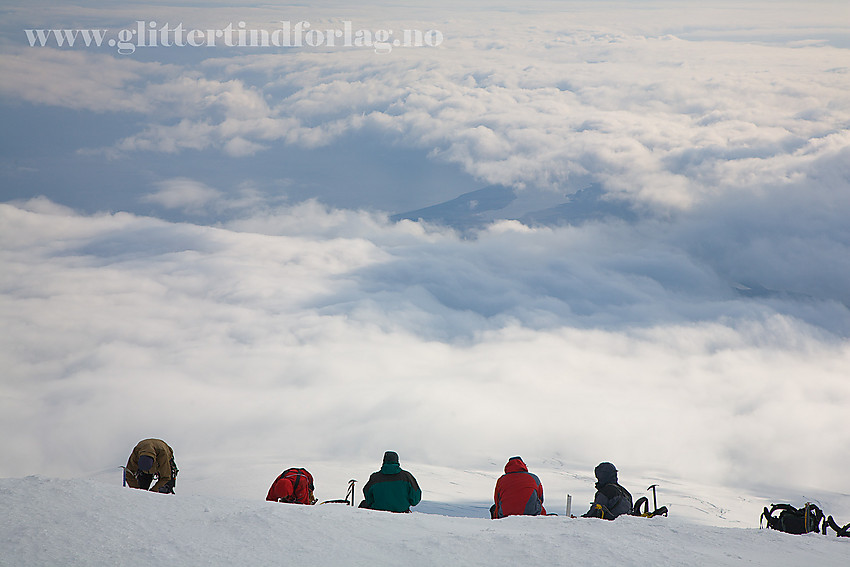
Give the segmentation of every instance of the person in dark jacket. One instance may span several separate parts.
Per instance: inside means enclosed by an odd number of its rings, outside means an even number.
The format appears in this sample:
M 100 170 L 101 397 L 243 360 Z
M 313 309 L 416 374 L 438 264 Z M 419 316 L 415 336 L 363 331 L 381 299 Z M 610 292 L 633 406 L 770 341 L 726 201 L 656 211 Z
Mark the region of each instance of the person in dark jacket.
M 421 490 L 412 474 L 400 468 L 398 453 L 388 450 L 384 455 L 381 470 L 373 473 L 363 488 L 364 499 L 358 507 L 395 512 L 410 512 L 410 507 L 418 504 L 421 500 Z
M 633 508 L 632 495 L 618 483 L 617 470 L 613 464 L 608 462 L 603 462 L 596 467 L 594 472 L 597 479 L 596 487 L 597 491 L 590 509 L 583 517 L 592 517 L 612 520 L 621 515 L 631 515 Z
M 125 484 L 133 488 L 154 491 L 164 493 L 173 494 L 178 470 L 174 460 L 173 452 L 170 446 L 160 439 L 146 439 L 139 442 L 134 448 L 125 467 Z M 158 481 L 149 489 L 155 475 Z
M 496 519 L 514 515 L 546 515 L 546 511 L 543 505 L 544 498 L 542 484 L 537 476 L 529 472 L 526 465 L 521 458 L 517 456 L 509 459 L 504 468 L 505 474 L 500 477 L 496 484 L 494 495 L 495 504 L 491 508 L 491 518 Z

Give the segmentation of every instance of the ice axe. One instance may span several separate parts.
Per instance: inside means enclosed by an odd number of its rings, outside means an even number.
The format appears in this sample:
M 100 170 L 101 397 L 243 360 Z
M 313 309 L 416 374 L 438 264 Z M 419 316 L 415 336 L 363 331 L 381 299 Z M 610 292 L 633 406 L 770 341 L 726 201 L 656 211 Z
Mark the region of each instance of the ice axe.
M 118 468 L 122 469 L 122 482 L 123 482 L 122 486 L 125 487 L 127 486 L 126 474 L 128 471 L 127 467 L 123 466 L 119 466 Z M 133 474 L 132 471 L 131 474 Z
M 345 499 L 339 499 L 329 500 L 321 502 L 321 504 L 332 503 L 337 503 L 349 505 L 354 507 L 355 487 L 356 479 L 351 479 L 348 484 L 348 490 Z
M 346 495 L 346 499 L 349 500 L 350 506 L 354 506 L 355 492 L 355 488 L 356 480 L 352 478 L 349 482 L 349 486 L 348 491 Z
M 662 515 L 667 516 L 668 510 L 666 506 L 662 506 L 662 507 L 658 509 L 656 495 L 656 490 L 657 484 L 654 484 L 647 488 L 647 490 L 652 490 L 653 494 L 653 501 L 654 509 L 650 516 L 651 517 Z
M 647 488 L 647 490 L 652 490 L 653 496 L 653 510 L 658 510 L 657 504 L 656 491 L 657 484 L 654 484 Z

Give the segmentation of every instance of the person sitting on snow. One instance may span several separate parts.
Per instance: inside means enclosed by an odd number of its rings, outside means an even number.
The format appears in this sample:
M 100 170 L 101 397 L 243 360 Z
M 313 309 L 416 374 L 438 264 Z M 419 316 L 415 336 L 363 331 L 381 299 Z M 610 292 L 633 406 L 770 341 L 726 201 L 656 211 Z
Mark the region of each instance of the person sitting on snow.
M 521 457 L 517 456 L 509 459 L 504 468 L 505 473 L 497 481 L 494 494 L 495 504 L 490 508 L 492 520 L 514 515 L 546 515 L 546 511 L 543 505 L 544 498 L 542 484 L 537 476 L 529 472 Z
M 618 484 L 617 470 L 611 462 L 603 462 L 596 467 L 594 472 L 597 479 L 596 487 L 597 491 L 590 509 L 583 517 L 600 518 L 612 520 L 619 516 L 624 514 L 628 515 L 632 513 L 633 507 L 632 496 L 625 488 Z
M 174 494 L 178 470 L 174 460 L 173 452 L 170 446 L 160 439 L 146 439 L 139 442 L 133 450 L 130 456 L 124 473 L 125 483 L 132 488 L 148 490 L 155 475 L 158 479 L 157 483 L 149 490 L 161 493 Z
M 373 473 L 363 488 L 364 499 L 358 507 L 399 513 L 410 512 L 410 507 L 418 504 L 421 500 L 421 490 L 412 474 L 400 468 L 398 453 L 388 450 L 384 455 L 381 470 Z
M 267 501 L 293 503 L 311 505 L 317 503 L 313 493 L 314 489 L 314 483 L 312 475 L 305 468 L 289 468 L 282 473 L 274 482 L 270 488 L 266 499 Z

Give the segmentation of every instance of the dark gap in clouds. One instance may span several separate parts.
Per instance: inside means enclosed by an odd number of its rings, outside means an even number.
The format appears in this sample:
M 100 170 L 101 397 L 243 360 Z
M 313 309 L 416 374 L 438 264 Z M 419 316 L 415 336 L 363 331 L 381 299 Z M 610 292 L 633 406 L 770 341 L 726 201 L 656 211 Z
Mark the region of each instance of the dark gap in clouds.
M 136 131 L 138 127 L 137 119 L 123 114 L 103 114 L 22 103 L 0 105 L 0 117 L 8 127 L 3 128 L 0 137 L 3 150 L 0 160 L 0 201 L 26 199 L 43 195 L 56 202 L 86 212 L 102 210 L 132 210 L 133 197 L 144 191 L 153 178 L 140 163 L 129 160 L 111 160 L 101 154 L 80 153 L 78 149 L 100 147 Z
M 326 146 L 311 150 L 293 150 L 289 147 L 278 150 L 283 156 L 292 151 L 295 155 L 293 161 L 310 169 L 288 189 L 287 193 L 294 202 L 314 198 L 333 207 L 384 211 L 403 210 L 450 198 L 481 185 L 455 165 L 438 162 L 427 157 L 425 150 L 407 148 L 393 143 L 382 133 L 367 130 L 350 133 Z
M 798 193 L 777 188 L 762 196 L 739 197 L 733 203 L 722 201 L 703 208 L 699 214 L 683 215 L 677 231 L 682 246 L 691 255 L 731 280 L 753 289 L 760 289 L 793 297 L 840 302 L 850 306 L 850 292 L 845 284 L 850 278 L 850 231 L 846 230 L 847 206 L 830 206 L 828 192 L 813 188 Z
M 0 200 L 9 201 L 43 195 L 56 202 L 89 213 L 99 211 L 126 211 L 170 220 L 214 223 L 223 222 L 246 211 L 210 210 L 207 215 L 160 207 L 142 199 L 157 190 L 157 183 L 172 178 L 190 178 L 223 193 L 225 199 L 238 197 L 240 188 L 247 182 L 259 192 L 262 200 L 254 205 L 261 209 L 284 199 L 292 203 L 314 198 L 332 207 L 389 211 L 415 207 L 456 196 L 480 185 L 457 166 L 428 159 L 424 150 L 396 146 L 381 133 L 366 131 L 354 132 L 341 137 L 327 146 L 311 149 L 277 143 L 248 157 L 222 157 L 220 149 L 193 150 L 185 149 L 178 154 L 142 151 L 105 154 L 112 145 L 138 128 L 136 120 L 127 116 L 14 104 L 0 106 L 0 115 L 8 126 L 0 137 L 3 149 Z M 79 148 L 92 148 L 79 153 Z
M 12 156 L 18 159 L 25 157 L 47 159 L 52 157 L 74 155 L 76 151 L 82 148 L 95 148 L 134 133 L 139 128 L 139 118 L 120 113 L 100 113 L 88 110 L 74 110 L 46 105 L 37 105 L 26 102 L 0 100 L 0 120 L 5 126 L 0 132 L 0 144 L 4 158 Z

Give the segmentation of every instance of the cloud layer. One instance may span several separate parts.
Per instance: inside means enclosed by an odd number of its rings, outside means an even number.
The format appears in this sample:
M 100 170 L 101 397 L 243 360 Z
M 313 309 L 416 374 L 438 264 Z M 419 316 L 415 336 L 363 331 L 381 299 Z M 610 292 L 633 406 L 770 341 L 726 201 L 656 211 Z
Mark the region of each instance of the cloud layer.
M 267 8 L 162 7 L 141 16 L 124 7 L 58 10 L 52 23 L 25 6 L 10 11 L 0 46 L 0 110 L 16 126 L 3 132 L 2 188 L 0 210 L 0 425 L 15 434 L 0 439 L 0 475 L 90 474 L 126 459 L 127 446 L 142 436 L 167 437 L 191 463 L 234 454 L 250 459 L 369 460 L 391 446 L 419 463 L 477 467 L 517 453 L 587 465 L 610 459 L 637 470 L 733 485 L 810 484 L 838 492 L 849 464 L 845 426 L 850 327 L 850 83 L 846 49 L 835 44 L 838 4 L 822 3 L 823 10 L 705 5 L 685 15 L 662 4 L 603 11 L 594 4 L 537 3 L 527 11 L 478 11 L 463 3 L 440 15 L 424 6 L 402 11 L 334 5 L 284 14 L 331 27 L 353 16 L 365 27 L 440 28 L 446 39 L 439 47 L 399 49 L 383 56 L 369 49 L 242 50 L 169 48 L 122 57 L 109 50 L 27 47 L 19 30 L 25 26 L 126 26 L 143 17 L 216 27 L 242 19 L 259 28 L 282 18 Z M 560 202 L 592 182 L 608 197 L 632 204 L 639 220 L 591 222 L 579 226 L 531 227 L 506 219 L 469 234 L 407 221 L 390 223 L 387 213 L 427 206 L 490 183 L 511 185 L 523 199 Z M 798 465 L 803 454 L 822 466 L 816 480 Z
M 587 463 L 610 459 L 680 477 L 735 483 L 811 483 L 795 457 L 803 452 L 823 465 L 820 486 L 837 489 L 848 463 L 839 446 L 848 392 L 844 373 L 850 354 L 847 343 L 762 303 L 709 289 L 670 289 L 609 251 L 595 229 L 492 229 L 471 242 L 445 232 L 423 231 L 413 223 L 387 224 L 379 218 L 305 206 L 277 213 L 283 236 L 177 224 L 128 215 L 78 216 L 40 201 L 17 207 L 3 205 L 3 310 L 4 428 L 20 432 L 4 441 L 4 475 L 86 472 L 106 461 L 118 442 L 145 434 L 168 436 L 192 460 L 214 453 L 261 455 L 280 452 L 268 442 L 286 438 L 285 452 L 303 459 L 364 459 L 392 445 L 413 461 L 475 465 L 515 452 Z M 687 278 L 705 284 L 705 275 L 695 266 Z M 645 273 L 648 261 L 633 260 Z
M 686 209 L 719 193 L 767 191 L 815 174 L 822 162 L 836 159 L 848 145 L 847 125 L 850 121 L 845 50 L 817 44 L 685 41 L 669 33 L 682 25 L 657 23 L 649 30 L 645 10 L 631 9 L 635 22 L 619 28 L 587 24 L 602 14 L 579 9 L 560 13 L 480 14 L 485 26 L 465 15 L 452 20 L 413 21 L 442 28 L 447 40 L 438 47 L 401 48 L 383 58 L 368 49 L 342 48 L 330 52 L 306 49 L 277 53 L 257 48 L 248 55 L 222 48 L 209 54 L 182 48 L 189 56 L 205 58 L 194 65 L 144 63 L 95 50 L 69 52 L 58 49 L 21 47 L 2 55 L 5 95 L 36 103 L 101 112 L 135 112 L 145 117 L 138 132 L 112 140 L 100 150 L 116 158 L 146 152 L 175 153 L 210 150 L 232 159 L 293 148 L 320 149 L 353 136 L 374 136 L 389 144 L 425 151 L 436 161 L 454 164 L 482 183 L 497 183 L 569 193 L 588 180 L 602 183 L 609 192 L 661 211 Z M 799 25 L 799 14 L 786 11 L 783 26 Z M 374 27 L 388 21 L 400 26 L 410 22 L 378 19 L 364 21 Z M 340 23 L 330 18 L 314 25 L 331 27 Z M 820 25 L 830 22 L 826 11 Z

